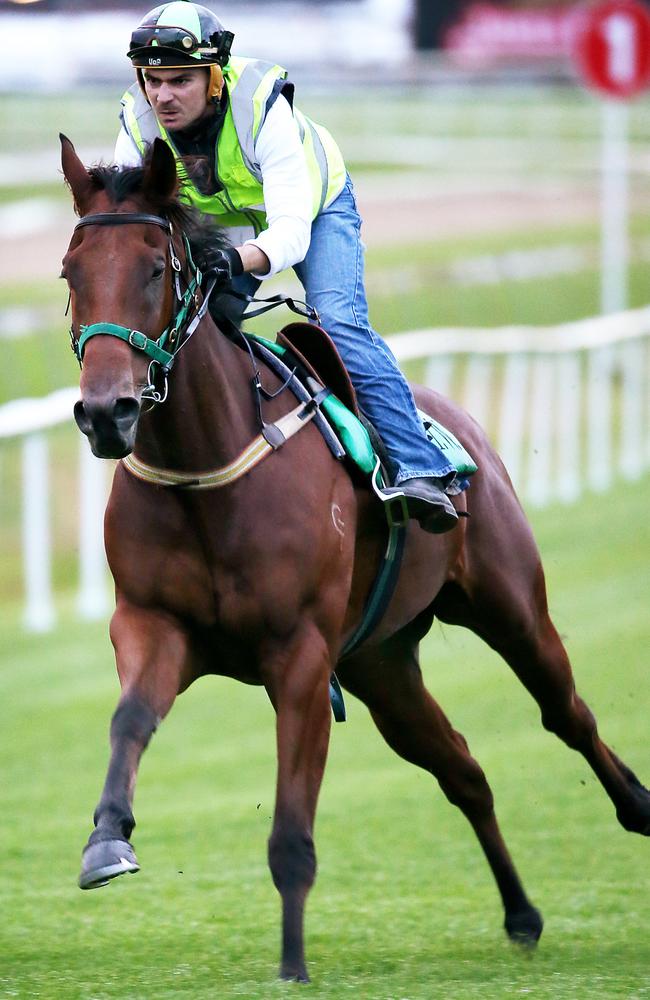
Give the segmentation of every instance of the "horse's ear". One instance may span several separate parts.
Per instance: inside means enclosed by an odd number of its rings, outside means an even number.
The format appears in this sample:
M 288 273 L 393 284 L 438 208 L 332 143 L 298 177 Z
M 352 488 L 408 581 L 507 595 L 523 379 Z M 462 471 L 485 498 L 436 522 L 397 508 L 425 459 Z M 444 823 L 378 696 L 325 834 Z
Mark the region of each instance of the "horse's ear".
M 155 138 L 145 169 L 142 184 L 142 190 L 146 197 L 154 204 L 164 203 L 170 200 L 176 193 L 178 181 L 175 157 L 166 142 L 159 138 Z
M 61 154 L 61 159 L 63 174 L 71 190 L 74 200 L 76 209 L 79 215 L 83 215 L 88 202 L 92 194 L 95 190 L 95 186 L 90 175 L 79 158 L 71 141 L 64 134 L 59 134 L 62 149 Z

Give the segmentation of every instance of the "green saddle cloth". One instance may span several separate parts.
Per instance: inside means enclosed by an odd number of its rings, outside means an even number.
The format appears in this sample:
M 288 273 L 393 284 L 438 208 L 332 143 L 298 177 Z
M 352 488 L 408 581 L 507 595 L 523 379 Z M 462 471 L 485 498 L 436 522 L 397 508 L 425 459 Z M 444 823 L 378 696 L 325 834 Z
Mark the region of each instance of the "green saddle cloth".
M 371 475 L 377 465 L 378 457 L 374 449 L 367 429 L 356 416 L 335 395 L 331 394 L 324 400 L 321 408 L 336 431 L 349 458 L 365 473 Z M 458 479 L 466 479 L 477 471 L 477 466 L 469 454 L 453 433 L 424 411 L 418 411 L 427 438 L 443 452 L 451 465 L 456 469 Z

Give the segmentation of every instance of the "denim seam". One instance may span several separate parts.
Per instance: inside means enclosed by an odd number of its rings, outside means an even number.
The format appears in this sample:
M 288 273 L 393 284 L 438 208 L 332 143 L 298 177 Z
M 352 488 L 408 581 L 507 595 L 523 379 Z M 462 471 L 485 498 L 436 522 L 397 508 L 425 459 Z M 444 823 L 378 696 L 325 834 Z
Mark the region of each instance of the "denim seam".
M 417 478 L 429 478 L 440 479 L 452 473 L 455 475 L 456 471 L 455 467 L 451 465 L 447 465 L 441 469 L 434 472 L 431 468 L 427 469 L 412 469 L 401 467 L 394 484 L 398 485 L 408 479 Z
M 352 312 L 356 325 L 360 328 L 361 326 L 356 308 L 360 278 L 360 259 L 362 252 L 361 244 L 360 240 L 357 239 L 355 269 L 355 280 L 354 293 L 352 303 Z

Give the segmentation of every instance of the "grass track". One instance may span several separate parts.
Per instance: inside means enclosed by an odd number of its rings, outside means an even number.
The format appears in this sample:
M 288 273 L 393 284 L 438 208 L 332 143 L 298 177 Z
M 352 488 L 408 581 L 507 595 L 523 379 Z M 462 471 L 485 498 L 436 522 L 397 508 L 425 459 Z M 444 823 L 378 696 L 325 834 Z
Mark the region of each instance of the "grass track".
M 138 825 L 134 839 L 144 871 L 101 892 L 81 893 L 75 886 L 79 852 L 86 836 L 106 763 L 107 725 L 118 691 L 104 626 L 82 628 L 68 623 L 51 636 L 38 638 L 5 628 L 0 639 L 0 700 L 4 740 L 0 750 L 3 850 L 0 856 L 0 997 L 73 1000 L 268 997 L 295 995 L 297 987 L 275 983 L 280 910 L 265 864 L 265 844 L 274 801 L 273 715 L 260 691 L 219 679 L 204 679 L 179 701 L 144 758 L 136 803 Z M 408 767 L 385 748 L 361 706 L 350 698 L 348 725 L 335 727 L 316 831 L 320 873 L 308 910 L 307 939 L 313 985 L 300 992 L 319 999 L 353 995 L 374 1000 L 481 997 L 630 998 L 650 997 L 647 843 L 618 828 L 611 807 L 582 762 L 541 729 L 536 708 L 499 659 L 466 632 L 435 626 L 422 651 L 428 685 L 468 740 L 491 780 L 504 833 L 532 897 L 548 921 L 538 953 L 524 956 L 507 944 L 500 929 L 502 916 L 489 873 L 468 826 L 423 773 Z M 650 778 L 646 733 L 648 621 L 647 598 L 650 480 L 627 491 L 588 500 L 578 509 L 547 512 L 535 518 L 557 624 L 566 637 L 580 686 L 599 718 L 601 731 L 642 778 Z

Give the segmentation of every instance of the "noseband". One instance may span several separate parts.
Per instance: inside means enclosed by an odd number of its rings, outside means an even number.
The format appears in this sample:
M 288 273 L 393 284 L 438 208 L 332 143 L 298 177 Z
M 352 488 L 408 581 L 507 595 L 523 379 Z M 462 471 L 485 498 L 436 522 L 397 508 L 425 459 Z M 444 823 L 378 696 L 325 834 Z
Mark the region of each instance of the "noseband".
M 87 226 L 118 226 L 130 224 L 149 224 L 161 227 L 169 235 L 169 251 L 178 309 L 172 321 L 157 339 L 152 339 L 140 331 L 111 323 L 103 322 L 80 326 L 78 338 L 71 325 L 70 333 L 72 349 L 81 368 L 85 346 L 89 339 L 98 335 L 113 336 L 126 342 L 135 349 L 141 351 L 151 358 L 148 380 L 150 384 L 143 390 L 143 398 L 148 398 L 157 403 L 165 401 L 167 390 L 167 377 L 172 368 L 178 350 L 192 335 L 207 311 L 209 299 L 215 284 L 214 278 L 208 286 L 200 303 L 200 284 L 204 277 L 193 261 L 188 239 L 183 233 L 183 238 L 190 279 L 183 294 L 180 282 L 182 266 L 176 254 L 172 238 L 172 226 L 170 221 L 160 216 L 144 213 L 97 213 L 80 218 L 74 231 Z M 164 381 L 164 387 L 162 392 L 155 387 L 155 365 L 159 365 Z

